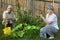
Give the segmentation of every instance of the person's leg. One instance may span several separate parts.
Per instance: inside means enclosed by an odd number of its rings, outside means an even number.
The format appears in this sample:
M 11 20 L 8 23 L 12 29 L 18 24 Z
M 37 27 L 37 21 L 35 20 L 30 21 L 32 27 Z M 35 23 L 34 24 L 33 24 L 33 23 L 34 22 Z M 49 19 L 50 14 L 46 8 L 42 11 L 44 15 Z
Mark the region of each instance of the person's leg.
M 48 38 L 50 37 L 51 36 L 46 33 L 47 38 Z
M 9 22 L 11 21 L 9 19 L 6 23 L 6 27 L 12 27 L 13 24 Z
M 52 29 L 48 28 L 47 29 L 47 34 L 51 36 L 54 36 L 54 32 L 53 34 Z
M 40 29 L 40 36 L 44 38 L 47 38 L 46 31 L 46 26 Z
M 5 26 L 3 27 L 8 27 L 8 21 L 2 21 L 2 24 Z
M 6 26 L 6 27 L 10 27 L 10 21 L 8 19 Z
M 54 36 L 54 32 L 55 34 L 58 30 L 55 28 L 51 26 L 47 28 L 47 32 L 50 36 Z
M 10 20 L 10 25 L 13 27 L 15 27 L 16 24 L 14 22 Z
M 55 28 L 51 26 L 48 26 L 47 29 L 47 34 L 50 36 L 49 39 L 53 39 L 54 37 L 54 32 L 55 34 L 58 30 Z

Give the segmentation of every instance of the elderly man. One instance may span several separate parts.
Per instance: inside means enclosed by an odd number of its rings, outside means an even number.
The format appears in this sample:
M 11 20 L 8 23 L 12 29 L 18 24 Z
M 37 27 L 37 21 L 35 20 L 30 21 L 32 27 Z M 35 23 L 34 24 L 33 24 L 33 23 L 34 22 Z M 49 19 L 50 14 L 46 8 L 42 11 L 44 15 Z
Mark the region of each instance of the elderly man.
M 40 16 L 46 24 L 46 26 L 40 29 L 40 36 L 46 38 L 53 39 L 54 37 L 54 33 L 56 33 L 59 29 L 57 21 L 57 17 L 54 12 L 53 9 L 54 11 L 54 7 L 51 5 L 49 5 L 45 8 L 47 8 L 47 14 L 45 19 L 44 17 L 41 13 Z
M 8 5 L 7 10 L 6 9 L 3 13 L 3 22 L 1 22 L 5 25 L 7 26 L 5 27 L 9 27 L 13 25 L 14 24 L 13 21 L 17 19 L 16 18 L 13 12 L 13 8 L 12 5 Z

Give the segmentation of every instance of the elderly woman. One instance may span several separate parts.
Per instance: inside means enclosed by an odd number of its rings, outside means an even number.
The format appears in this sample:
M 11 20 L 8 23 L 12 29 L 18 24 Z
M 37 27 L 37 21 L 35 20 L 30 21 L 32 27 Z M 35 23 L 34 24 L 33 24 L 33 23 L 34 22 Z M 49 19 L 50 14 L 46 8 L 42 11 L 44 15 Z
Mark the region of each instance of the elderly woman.
M 3 13 L 3 22 L 2 23 L 8 27 L 12 26 L 14 24 L 13 21 L 17 19 L 16 18 L 14 14 L 12 5 L 8 5 L 7 10 L 6 9 Z
M 57 17 L 54 12 L 53 9 L 54 11 L 54 7 L 51 5 L 49 5 L 45 8 L 47 8 L 47 14 L 45 19 L 41 13 L 40 16 L 46 24 L 46 26 L 40 29 L 40 36 L 44 38 L 46 38 L 53 39 L 54 37 L 54 33 L 55 33 L 59 30 L 57 21 Z

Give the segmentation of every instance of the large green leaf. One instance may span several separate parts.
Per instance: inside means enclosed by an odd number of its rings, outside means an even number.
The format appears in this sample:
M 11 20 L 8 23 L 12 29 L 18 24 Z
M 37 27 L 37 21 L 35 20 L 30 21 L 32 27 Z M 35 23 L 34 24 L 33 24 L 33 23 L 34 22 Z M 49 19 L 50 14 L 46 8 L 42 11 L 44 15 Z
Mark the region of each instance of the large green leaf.
M 20 37 L 23 37 L 24 33 L 24 31 L 20 31 L 16 34 Z
M 27 25 L 25 28 L 25 30 L 27 30 L 31 29 L 31 25 Z
M 17 37 L 16 32 L 12 32 L 11 37 L 16 37 L 16 35 Z
M 13 32 L 17 30 L 19 29 L 17 28 L 21 28 L 23 24 L 21 24 L 17 25 L 14 29 L 13 27 L 12 33 Z
M 31 29 L 34 29 L 39 30 L 40 29 L 39 26 L 36 26 L 32 25 Z
M 36 29 L 36 25 L 35 27 L 33 24 L 31 29 Z
M 36 27 L 36 30 L 40 30 L 40 27 Z

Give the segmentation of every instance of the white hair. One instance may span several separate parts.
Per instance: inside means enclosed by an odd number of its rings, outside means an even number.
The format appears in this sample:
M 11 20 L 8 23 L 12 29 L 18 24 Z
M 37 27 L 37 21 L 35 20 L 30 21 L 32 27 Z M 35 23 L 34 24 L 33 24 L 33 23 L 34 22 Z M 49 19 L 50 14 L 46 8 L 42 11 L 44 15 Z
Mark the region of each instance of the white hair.
M 7 9 L 8 8 L 13 8 L 12 5 L 8 5 Z

